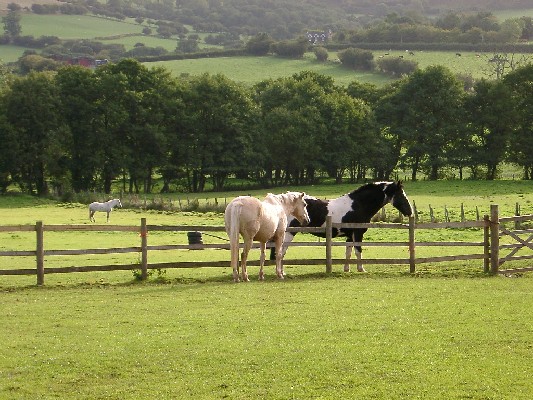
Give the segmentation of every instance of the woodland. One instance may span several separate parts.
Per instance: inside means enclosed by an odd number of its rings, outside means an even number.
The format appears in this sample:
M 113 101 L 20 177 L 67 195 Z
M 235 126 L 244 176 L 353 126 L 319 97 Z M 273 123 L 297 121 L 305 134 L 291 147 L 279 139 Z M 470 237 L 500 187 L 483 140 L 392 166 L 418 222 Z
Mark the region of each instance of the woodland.
M 265 80 L 252 87 L 237 83 L 221 75 L 205 74 L 184 79 L 174 78 L 163 68 L 149 69 L 134 60 L 124 60 L 92 70 L 78 66 L 64 67 L 54 74 L 35 72 L 12 80 L 0 90 L 0 186 L 5 193 L 11 186 L 37 195 L 75 193 L 87 191 L 111 192 L 115 183 L 125 192 L 152 192 L 156 178 L 162 182 L 161 191 L 182 191 L 195 192 L 228 189 L 236 179 L 255 187 L 317 183 L 325 177 L 336 182 L 390 179 L 398 169 L 410 171 L 410 179 L 417 180 L 422 173 L 428 179 L 450 178 L 496 179 L 505 161 L 521 166 L 525 179 L 533 179 L 533 121 L 531 88 L 533 64 L 520 67 L 497 80 L 479 80 L 469 92 L 452 71 L 442 66 L 427 67 L 382 88 L 355 81 L 347 87 L 337 87 L 331 77 L 304 71 L 287 78 Z

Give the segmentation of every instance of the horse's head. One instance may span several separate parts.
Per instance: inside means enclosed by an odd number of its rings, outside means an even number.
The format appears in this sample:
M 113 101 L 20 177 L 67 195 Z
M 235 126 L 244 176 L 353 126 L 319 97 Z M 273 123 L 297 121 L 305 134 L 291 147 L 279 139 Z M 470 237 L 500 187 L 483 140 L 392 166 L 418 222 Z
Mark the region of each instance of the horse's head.
M 120 199 L 115 199 L 115 202 L 118 207 L 122 208 L 122 205 Z
M 310 218 L 308 214 L 306 206 L 307 206 L 305 199 L 306 194 L 302 192 L 287 192 L 287 194 L 290 198 L 292 203 L 292 210 L 291 214 L 299 221 L 302 226 L 306 226 L 310 223 Z
M 389 202 L 405 216 L 412 216 L 413 212 L 410 202 L 407 196 L 404 191 L 402 181 L 398 181 L 387 184 L 384 190 L 386 197 L 386 201 Z

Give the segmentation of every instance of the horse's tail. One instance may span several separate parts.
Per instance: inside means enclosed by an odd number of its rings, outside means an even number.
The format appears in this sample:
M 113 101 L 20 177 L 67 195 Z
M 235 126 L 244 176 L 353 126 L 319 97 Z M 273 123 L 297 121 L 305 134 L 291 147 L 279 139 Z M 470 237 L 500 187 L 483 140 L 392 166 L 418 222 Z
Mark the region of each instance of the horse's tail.
M 231 255 L 231 259 L 232 267 L 236 267 L 238 263 L 239 257 L 239 252 L 240 218 L 242 207 L 242 202 L 235 202 L 230 205 L 229 215 L 229 219 L 230 219 L 227 223 L 226 229 L 230 240 Z

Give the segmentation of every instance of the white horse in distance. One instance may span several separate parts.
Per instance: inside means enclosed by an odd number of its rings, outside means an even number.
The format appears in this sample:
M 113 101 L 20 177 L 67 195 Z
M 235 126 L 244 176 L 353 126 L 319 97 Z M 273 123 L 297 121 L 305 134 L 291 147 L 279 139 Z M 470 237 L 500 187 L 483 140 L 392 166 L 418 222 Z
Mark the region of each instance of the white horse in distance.
M 96 211 L 105 212 L 107 213 L 107 222 L 109 222 L 109 218 L 110 214 L 114 207 L 118 206 L 118 207 L 122 208 L 122 205 L 120 199 L 113 199 L 103 203 L 98 202 L 94 202 L 89 205 L 89 217 L 90 221 L 95 222 L 94 215 Z

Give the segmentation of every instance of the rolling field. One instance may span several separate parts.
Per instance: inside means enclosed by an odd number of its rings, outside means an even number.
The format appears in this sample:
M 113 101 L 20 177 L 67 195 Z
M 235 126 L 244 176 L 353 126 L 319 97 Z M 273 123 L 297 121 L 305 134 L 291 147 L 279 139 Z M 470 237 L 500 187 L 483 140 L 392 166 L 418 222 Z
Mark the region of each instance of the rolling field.
M 329 61 L 324 63 L 318 62 L 312 53 L 307 53 L 303 59 L 299 60 L 286 59 L 274 56 L 258 57 L 238 57 L 193 59 L 146 63 L 144 64 L 149 67 L 153 65 L 163 66 L 177 76 L 184 74 L 193 75 L 204 73 L 221 73 L 235 81 L 251 84 L 256 83 L 264 79 L 290 76 L 303 70 L 308 70 L 333 77 L 337 85 L 345 86 L 355 80 L 380 86 L 392 81 L 394 79 L 381 74 L 350 70 L 333 61 L 337 58 L 336 52 L 330 52 Z M 400 56 L 417 62 L 422 69 L 432 65 L 443 65 L 458 74 L 471 76 L 477 79 L 482 78 L 488 78 L 492 76 L 491 64 L 487 61 L 494 55 L 489 53 L 462 52 L 460 57 L 454 52 L 435 51 L 431 52 L 414 50 L 415 55 L 409 55 L 404 51 L 375 51 L 374 56 L 377 61 L 380 56 L 393 58 Z
M 240 57 L 170 61 L 145 64 L 149 66 L 156 65 L 165 67 L 177 76 L 200 74 L 206 72 L 214 74 L 221 73 L 236 81 L 251 84 L 270 78 L 288 76 L 303 70 L 309 70 L 333 77 L 338 85 L 346 85 L 355 80 L 381 85 L 391 82 L 391 78 L 375 73 L 356 72 L 344 68 L 333 60 L 338 58 L 336 52 L 330 52 L 329 61 L 324 63 L 317 62 L 315 56 L 310 52 L 301 60 L 293 60 L 270 56 L 266 57 Z M 155 47 L 160 46 L 170 51 L 176 48 L 177 42 L 175 38 L 167 39 L 141 35 L 143 25 L 136 24 L 133 20 L 119 21 L 91 16 L 42 15 L 24 14 L 21 22 L 23 35 L 32 35 L 36 37 L 43 35 L 51 35 L 66 39 L 96 38 L 108 43 L 121 43 L 129 50 L 137 43 L 143 43 L 147 46 Z M 410 55 L 405 51 L 389 51 L 387 56 L 384 51 L 375 51 L 374 56 L 377 61 L 380 57 L 403 57 L 418 62 L 420 68 L 438 64 L 443 65 L 460 74 L 471 75 L 475 78 L 490 77 L 491 65 L 488 61 L 494 54 L 486 53 L 462 52 L 459 58 L 455 52 L 427 52 L 414 49 L 404 49 L 413 51 L 415 55 Z M 15 46 L 2 46 L 1 61 L 6 62 L 16 61 L 23 53 L 25 49 Z
M 78 15 L 74 16 L 64 15 L 41 15 L 26 13 L 21 16 L 22 35 L 30 35 L 37 37 L 44 35 L 51 35 L 59 37 L 61 39 L 93 39 L 97 37 L 105 37 L 117 35 L 132 34 L 141 34 L 143 26 L 132 22 L 114 20 L 87 15 Z
M 161 66 L 171 71 L 174 76 L 189 75 L 196 75 L 204 73 L 216 74 L 220 73 L 235 81 L 247 84 L 253 84 L 271 78 L 287 77 L 304 70 L 313 71 L 325 75 L 333 77 L 337 85 L 346 85 L 355 80 L 375 84 L 379 86 L 392 81 L 392 79 L 380 74 L 349 70 L 333 62 L 320 63 L 312 53 L 308 53 L 302 60 L 287 59 L 273 56 L 257 57 L 231 57 L 194 59 L 146 63 L 146 67 Z

